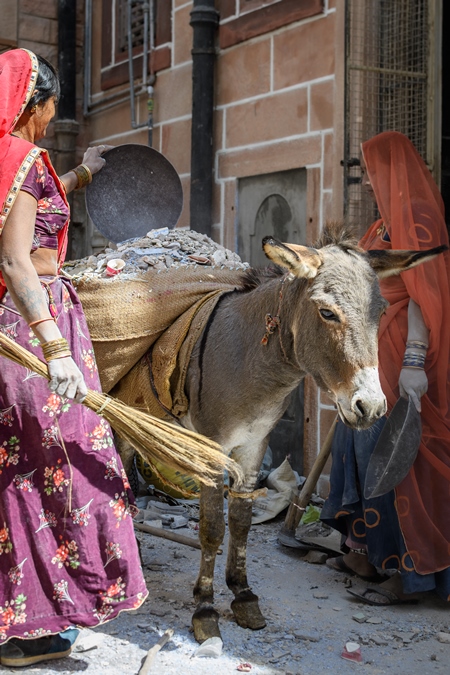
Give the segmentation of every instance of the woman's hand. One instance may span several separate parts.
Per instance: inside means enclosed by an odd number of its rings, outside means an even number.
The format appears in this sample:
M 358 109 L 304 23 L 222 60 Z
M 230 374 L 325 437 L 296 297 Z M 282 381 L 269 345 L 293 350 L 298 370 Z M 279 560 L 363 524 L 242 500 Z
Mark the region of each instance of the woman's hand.
M 53 359 L 47 364 L 50 377 L 49 386 L 51 391 L 67 398 L 73 399 L 80 404 L 88 392 L 88 390 L 81 372 L 71 357 L 66 357 L 59 359 Z
M 102 155 L 104 153 L 113 148 L 115 146 L 105 145 L 100 145 L 98 146 L 89 147 L 84 154 L 82 164 L 86 165 L 91 172 L 91 174 L 95 174 L 103 168 L 106 162 Z M 63 183 L 67 194 L 81 186 L 79 186 L 79 179 L 75 169 L 74 169 L 59 177 Z
M 84 164 L 89 168 L 92 174 L 94 174 L 101 170 L 105 164 L 105 160 L 101 155 L 114 147 L 115 146 L 105 145 L 100 145 L 93 147 L 89 147 L 84 154 L 82 162 Z
M 428 391 L 428 379 L 424 370 L 422 369 L 402 368 L 399 379 L 399 386 L 400 396 L 406 398 L 411 397 L 418 412 L 421 412 L 421 397 Z

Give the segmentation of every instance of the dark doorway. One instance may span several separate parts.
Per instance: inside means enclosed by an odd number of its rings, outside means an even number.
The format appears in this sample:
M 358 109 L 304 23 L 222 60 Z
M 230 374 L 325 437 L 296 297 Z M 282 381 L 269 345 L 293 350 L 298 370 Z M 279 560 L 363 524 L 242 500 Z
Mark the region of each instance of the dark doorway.
M 238 252 L 241 258 L 255 267 L 267 266 L 268 261 L 263 252 L 261 243 L 264 236 L 271 235 L 283 242 L 305 244 L 306 228 L 306 169 L 295 169 L 291 170 L 239 179 L 238 216 Z M 289 405 L 285 413 L 270 435 L 269 444 L 272 452 L 273 466 L 277 467 L 288 457 L 292 468 L 302 475 L 303 470 L 303 383 L 292 393 Z

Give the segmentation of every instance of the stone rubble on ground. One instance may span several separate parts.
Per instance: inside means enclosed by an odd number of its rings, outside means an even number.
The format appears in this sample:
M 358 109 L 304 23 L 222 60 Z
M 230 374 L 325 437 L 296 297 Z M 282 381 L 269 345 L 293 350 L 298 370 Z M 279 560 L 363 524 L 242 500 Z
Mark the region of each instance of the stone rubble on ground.
M 450 644 L 450 633 L 440 632 L 439 632 L 437 636 L 437 640 L 441 643 L 446 644 Z
M 108 277 L 107 265 L 110 260 L 122 259 L 125 265 L 120 273 L 121 278 L 128 276 L 136 276 L 152 269 L 158 272 L 172 268 L 188 267 L 198 265 L 231 270 L 244 270 L 249 268 L 249 264 L 241 261 L 240 257 L 234 252 L 225 248 L 205 235 L 186 228 L 179 228 L 172 230 L 163 228 L 149 231 L 145 237 L 133 238 L 120 243 L 114 247 L 108 247 L 96 255 L 91 255 L 79 260 L 65 262 L 64 269 L 65 273 L 76 279 L 80 277 Z

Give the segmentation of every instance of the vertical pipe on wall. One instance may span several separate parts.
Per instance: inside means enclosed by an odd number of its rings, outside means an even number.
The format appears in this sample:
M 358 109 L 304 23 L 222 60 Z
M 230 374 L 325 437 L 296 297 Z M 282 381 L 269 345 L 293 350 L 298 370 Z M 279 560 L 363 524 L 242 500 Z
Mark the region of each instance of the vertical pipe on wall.
M 193 28 L 193 47 L 192 51 L 193 69 L 191 152 L 190 222 L 190 226 L 197 231 L 209 235 L 211 234 L 212 208 L 213 173 L 213 121 L 214 87 L 215 36 L 219 20 L 219 15 L 214 6 L 215 0 L 194 0 L 190 23 Z
M 76 113 L 76 0 L 58 0 L 58 65 L 59 77 L 61 85 L 61 94 L 58 107 L 58 115 L 60 119 L 75 119 Z
M 58 118 L 55 123 L 55 169 L 59 175 L 63 175 L 76 165 L 76 145 L 79 128 L 76 116 L 76 0 L 58 0 L 58 71 L 61 88 L 61 93 L 58 108 Z M 82 222 L 78 223 L 74 221 L 73 193 L 69 197 L 72 216 L 72 226 L 70 230 L 68 247 L 67 258 L 83 257 L 85 242 L 85 228 Z

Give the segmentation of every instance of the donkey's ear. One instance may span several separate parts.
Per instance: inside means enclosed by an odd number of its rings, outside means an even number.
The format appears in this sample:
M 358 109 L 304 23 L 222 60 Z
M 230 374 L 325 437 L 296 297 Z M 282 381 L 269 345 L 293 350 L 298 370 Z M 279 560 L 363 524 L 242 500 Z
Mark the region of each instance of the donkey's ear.
M 383 278 L 398 274 L 419 265 L 432 259 L 449 248 L 445 244 L 431 249 L 419 251 L 393 250 L 370 250 L 366 252 L 371 266 L 379 278 Z
M 276 264 L 288 269 L 290 273 L 299 278 L 314 278 L 322 262 L 321 256 L 316 249 L 294 244 L 284 244 L 269 236 L 263 239 L 262 246 L 266 256 Z

